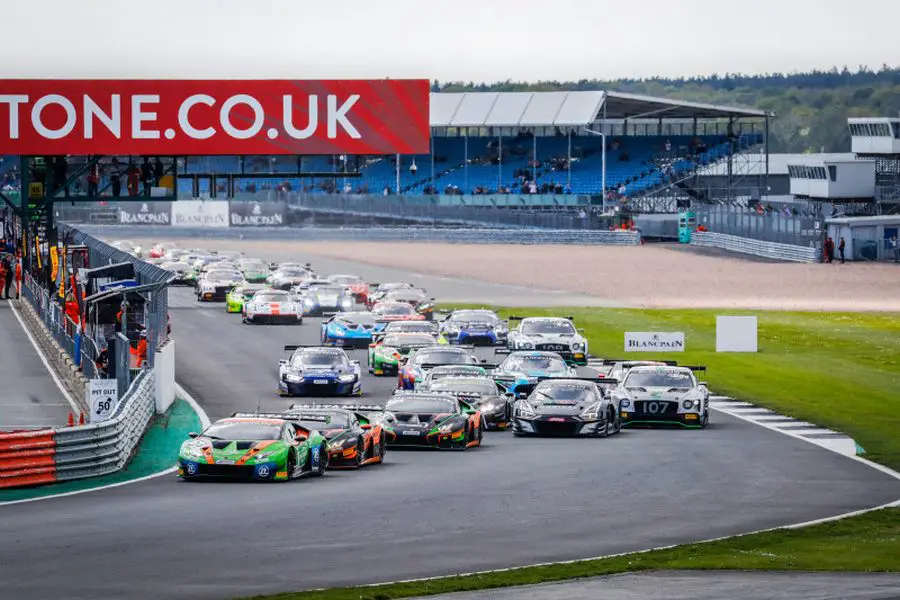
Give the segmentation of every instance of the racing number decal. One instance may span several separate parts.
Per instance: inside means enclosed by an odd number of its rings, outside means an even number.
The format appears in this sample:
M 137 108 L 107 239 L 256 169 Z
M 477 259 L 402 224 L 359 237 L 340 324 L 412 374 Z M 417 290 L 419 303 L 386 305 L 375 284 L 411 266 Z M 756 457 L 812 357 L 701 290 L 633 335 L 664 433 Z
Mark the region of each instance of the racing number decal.
M 668 411 L 668 407 L 672 402 L 660 401 L 652 401 L 644 403 L 645 411 L 646 413 L 655 415 L 664 413 Z

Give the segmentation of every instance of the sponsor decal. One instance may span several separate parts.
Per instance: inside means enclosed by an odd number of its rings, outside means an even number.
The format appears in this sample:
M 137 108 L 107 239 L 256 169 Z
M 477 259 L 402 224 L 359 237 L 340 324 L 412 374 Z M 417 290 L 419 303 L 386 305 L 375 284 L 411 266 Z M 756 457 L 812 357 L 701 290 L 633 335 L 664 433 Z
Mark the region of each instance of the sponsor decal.
M 140 203 L 134 202 L 122 203 L 118 206 L 119 220 L 119 224 L 132 225 L 169 225 L 171 221 L 171 202 L 165 201 L 149 201 Z
M 44 155 L 75 154 L 163 155 L 320 154 L 423 154 L 429 151 L 429 81 L 423 80 L 73 80 L 0 79 L 0 145 L 6 154 Z
M 270 470 L 268 466 L 260 466 L 258 470 L 258 475 L 261 477 L 268 477 Z
M 228 201 L 180 200 L 171 203 L 172 218 L 171 225 L 177 227 L 208 227 L 221 228 L 228 227 Z
M 683 352 L 685 349 L 685 334 L 682 332 L 626 332 L 624 340 L 624 351 L 629 352 Z
M 236 227 L 252 227 L 281 226 L 284 222 L 284 215 L 286 211 L 286 202 L 249 202 L 231 201 L 229 203 L 230 225 Z
M 190 462 L 186 464 L 187 473 L 190 475 L 195 475 L 197 472 L 197 465 L 194 463 Z

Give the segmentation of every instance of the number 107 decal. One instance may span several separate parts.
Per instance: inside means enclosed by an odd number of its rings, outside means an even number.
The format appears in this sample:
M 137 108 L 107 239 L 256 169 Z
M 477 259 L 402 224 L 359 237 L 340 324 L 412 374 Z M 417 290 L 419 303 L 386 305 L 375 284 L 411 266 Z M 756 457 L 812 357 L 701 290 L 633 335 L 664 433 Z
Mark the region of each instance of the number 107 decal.
M 674 404 L 673 402 L 661 401 L 651 401 L 644 403 L 644 412 L 651 414 L 662 414 L 668 412 L 670 405 Z

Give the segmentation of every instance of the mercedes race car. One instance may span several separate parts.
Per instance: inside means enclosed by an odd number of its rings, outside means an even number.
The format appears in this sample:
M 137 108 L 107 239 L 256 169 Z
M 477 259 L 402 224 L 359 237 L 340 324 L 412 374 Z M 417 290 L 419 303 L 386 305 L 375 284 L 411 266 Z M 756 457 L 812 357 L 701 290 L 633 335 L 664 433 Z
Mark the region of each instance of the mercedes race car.
M 290 290 L 308 280 L 314 278 L 314 274 L 310 269 L 305 266 L 286 266 L 282 264 L 266 278 L 266 283 L 275 288 L 285 290 Z
M 407 303 L 399 302 L 379 302 L 372 307 L 372 312 L 378 320 L 385 322 L 398 321 L 423 321 L 426 319 L 425 315 L 419 314 L 412 306 Z
M 336 274 L 326 278 L 329 282 L 346 287 L 352 295 L 356 303 L 366 304 L 368 300 L 369 290 L 369 285 L 356 275 Z
M 610 397 L 603 389 L 604 385 L 599 379 L 547 379 L 540 382 L 527 397 L 516 399 L 513 409 L 513 432 L 515 436 L 532 435 L 606 436 L 620 432 L 622 425 L 619 414 L 618 399 Z
M 335 348 L 296 346 L 284 346 L 284 352 L 291 352 L 291 358 L 279 361 L 279 378 L 278 389 L 281 396 L 361 395 L 361 371 L 358 361 L 351 361 L 343 349 Z
M 353 298 L 349 291 L 344 286 L 333 284 L 327 281 L 315 280 L 303 284 L 291 290 L 303 304 L 304 315 L 319 316 L 327 312 L 350 312 L 354 306 Z
M 670 366 L 637 366 L 628 370 L 611 395 L 619 405 L 621 418 L 623 425 L 646 425 L 661 424 L 676 425 L 688 428 L 705 428 L 709 420 L 709 392 L 704 382 L 698 382 L 694 375 L 693 370 L 706 370 L 702 367 Z
M 505 346 L 507 342 L 508 326 L 494 311 L 482 309 L 476 310 L 455 310 L 441 323 L 441 332 L 452 343 L 479 345 L 495 345 L 499 344 Z
M 402 288 L 388 291 L 378 302 L 397 302 L 409 304 L 414 309 L 416 313 L 424 316 L 426 320 L 433 320 L 434 316 L 434 298 L 429 298 L 424 290 L 417 288 Z
M 353 348 L 367 348 L 372 342 L 374 333 L 379 329 L 381 324 L 377 323 L 374 316 L 368 312 L 346 312 L 333 315 L 323 321 L 321 327 L 321 342 L 323 346 L 335 346 Z
M 577 377 L 576 368 L 568 366 L 558 353 L 545 351 L 517 351 L 513 352 L 497 349 L 496 354 L 509 354 L 492 373 L 494 380 L 512 394 L 529 394 L 540 378 L 567 377 Z
M 481 411 L 486 429 L 506 429 L 511 423 L 513 395 L 507 393 L 488 375 L 483 376 L 449 376 L 433 380 L 426 386 L 418 386 L 416 391 L 438 392 L 451 394 L 458 399 Z
M 267 323 L 272 324 L 302 324 L 303 318 L 302 307 L 290 293 L 282 290 L 270 289 L 265 289 L 256 292 L 244 303 L 242 313 L 244 323 L 253 324 Z
M 327 441 L 317 428 L 300 425 L 284 415 L 236 413 L 233 417 L 220 420 L 212 424 L 199 434 L 191 433 L 190 438 L 181 445 L 178 461 L 178 476 L 186 480 L 208 477 L 246 479 L 270 481 L 283 481 L 307 475 L 323 475 L 328 464 Z
M 436 346 L 416 350 L 403 360 L 398 373 L 398 389 L 414 390 L 416 383 L 424 379 L 429 370 L 437 366 L 448 365 L 480 365 L 480 360 L 471 353 L 471 347 L 449 346 Z
M 470 405 L 449 394 L 409 392 L 398 391 L 387 401 L 380 421 L 386 434 L 388 446 L 417 446 L 448 449 L 465 449 L 480 445 L 483 433 L 483 421 L 481 413 Z
M 242 313 L 245 305 L 256 292 L 263 290 L 268 288 L 263 284 L 251 284 L 247 284 L 239 285 L 231 289 L 226 295 L 226 313 Z
M 253 283 L 265 283 L 271 272 L 268 264 L 261 260 L 245 258 L 237 261 L 237 266 L 248 282 Z
M 556 352 L 568 363 L 578 365 L 587 365 L 588 345 L 587 341 L 574 326 L 571 318 L 529 317 L 525 318 L 512 316 L 508 319 L 520 321 L 519 325 L 508 333 L 508 349 L 513 350 L 540 350 Z
M 236 286 L 247 283 L 238 271 L 224 270 L 215 270 L 206 272 L 197 282 L 197 298 L 199 302 L 214 301 L 223 302 L 229 290 Z
M 424 378 L 416 383 L 415 390 L 427 391 L 432 384 L 447 377 L 491 377 L 489 369 L 497 367 L 493 365 L 479 364 L 481 365 L 447 365 L 434 367 L 428 370 Z
M 383 463 L 386 451 L 386 437 L 380 422 L 373 423 L 363 413 L 355 412 L 352 405 L 293 404 L 288 412 L 303 427 L 317 427 L 328 442 L 328 468 L 333 469 L 355 469 L 366 465 Z
M 393 333 L 385 336 L 370 345 L 368 351 L 368 371 L 376 376 L 398 373 L 400 361 L 413 350 L 438 345 L 435 337 L 427 333 Z

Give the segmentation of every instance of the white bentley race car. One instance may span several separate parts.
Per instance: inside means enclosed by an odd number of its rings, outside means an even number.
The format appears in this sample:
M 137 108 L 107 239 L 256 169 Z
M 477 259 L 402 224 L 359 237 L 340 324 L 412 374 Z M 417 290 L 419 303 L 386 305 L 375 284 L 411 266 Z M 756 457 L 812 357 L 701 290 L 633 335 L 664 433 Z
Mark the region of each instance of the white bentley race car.
M 519 326 L 509 331 L 507 339 L 507 346 L 511 351 L 524 350 L 533 350 L 554 352 L 558 354 L 570 365 L 587 365 L 588 345 L 587 341 L 574 326 L 571 318 L 549 317 L 518 317 L 510 316 L 509 321 L 519 321 Z
M 697 381 L 693 371 L 706 369 L 702 367 L 695 367 L 659 365 L 660 366 L 636 366 L 626 371 L 612 394 L 620 408 L 622 425 L 642 425 L 665 424 L 691 428 L 705 428 L 709 420 L 709 391 L 704 382 Z

